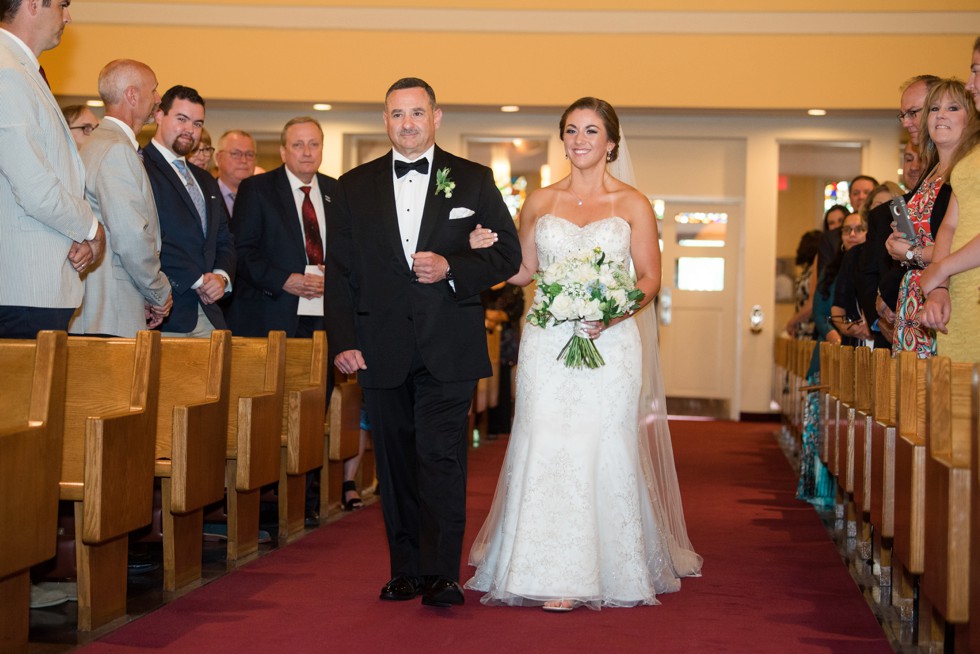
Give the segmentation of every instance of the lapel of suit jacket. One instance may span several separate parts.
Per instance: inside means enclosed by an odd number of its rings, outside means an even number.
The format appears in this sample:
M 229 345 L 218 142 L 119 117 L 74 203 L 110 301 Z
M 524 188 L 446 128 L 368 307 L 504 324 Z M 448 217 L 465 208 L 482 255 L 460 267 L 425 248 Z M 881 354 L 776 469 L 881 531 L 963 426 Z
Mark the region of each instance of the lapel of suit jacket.
M 376 181 L 373 187 L 373 192 L 377 195 L 379 204 L 378 213 L 381 219 L 383 231 L 387 234 L 389 243 L 395 256 L 401 261 L 405 262 L 405 255 L 402 246 L 395 199 L 395 194 L 393 178 L 393 154 L 390 150 L 388 155 L 378 160 L 378 164 L 375 171 Z M 372 193 L 372 188 L 367 190 Z
M 439 221 L 445 197 L 444 193 L 435 194 L 437 171 L 446 165 L 446 153 L 436 146 L 434 150 L 432 165 L 430 171 L 428 188 L 426 192 L 424 207 L 417 244 L 417 251 L 428 251 L 428 243 Z
M 191 216 L 195 218 L 199 226 L 200 222 L 197 219 L 198 213 L 186 187 L 186 182 L 179 175 L 163 154 L 159 149 L 155 142 L 151 142 L 144 150 L 144 156 L 149 158 L 152 163 L 157 166 L 164 176 L 172 186 L 178 197 L 180 197 L 187 209 L 191 212 Z M 208 204 L 206 194 L 205 196 L 205 204 Z
M 301 253 L 304 261 L 306 257 L 306 250 L 305 237 L 300 225 L 301 216 L 297 214 L 295 198 L 286 171 L 285 165 L 281 165 L 275 172 L 274 184 L 280 208 L 280 215 L 290 239 L 294 244 L 294 250 Z

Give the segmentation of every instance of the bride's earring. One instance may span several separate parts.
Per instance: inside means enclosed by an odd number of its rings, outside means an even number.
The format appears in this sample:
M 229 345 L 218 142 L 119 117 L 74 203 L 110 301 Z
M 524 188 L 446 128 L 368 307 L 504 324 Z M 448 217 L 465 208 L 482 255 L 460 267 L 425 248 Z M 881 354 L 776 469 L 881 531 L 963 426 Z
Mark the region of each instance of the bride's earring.
M 608 152 L 607 150 L 607 154 L 606 158 L 607 162 L 611 162 L 612 158 L 612 152 L 610 149 Z

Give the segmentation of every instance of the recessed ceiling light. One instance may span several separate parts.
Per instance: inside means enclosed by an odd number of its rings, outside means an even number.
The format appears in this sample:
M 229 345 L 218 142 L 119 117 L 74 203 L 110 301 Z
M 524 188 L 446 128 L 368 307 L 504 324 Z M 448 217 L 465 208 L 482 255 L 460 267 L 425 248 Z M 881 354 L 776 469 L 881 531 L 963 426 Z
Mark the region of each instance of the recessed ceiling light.
M 500 107 L 500 110 L 505 113 L 512 113 L 520 111 L 520 107 L 516 105 L 505 105 Z
M 90 107 L 104 107 L 104 103 L 100 100 L 88 100 L 85 104 Z
M 822 109 L 810 109 L 807 113 L 811 116 L 825 116 L 827 113 L 827 111 Z
M 329 111 L 332 109 L 332 105 L 325 103 L 317 103 L 313 105 L 313 109 L 317 111 Z

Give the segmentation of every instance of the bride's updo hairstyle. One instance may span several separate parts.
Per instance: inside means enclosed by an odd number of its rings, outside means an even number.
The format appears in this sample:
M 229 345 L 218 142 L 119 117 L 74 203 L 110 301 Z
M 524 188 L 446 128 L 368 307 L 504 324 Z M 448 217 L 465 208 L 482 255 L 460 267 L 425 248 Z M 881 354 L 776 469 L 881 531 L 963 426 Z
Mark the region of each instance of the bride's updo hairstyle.
M 611 162 L 617 159 L 619 150 L 620 134 L 620 125 L 618 117 L 613 107 L 606 101 L 593 97 L 583 97 L 572 103 L 563 113 L 560 120 L 560 138 L 564 142 L 564 131 L 569 114 L 578 109 L 589 109 L 598 114 L 602 121 L 608 138 L 614 145 L 607 160 Z

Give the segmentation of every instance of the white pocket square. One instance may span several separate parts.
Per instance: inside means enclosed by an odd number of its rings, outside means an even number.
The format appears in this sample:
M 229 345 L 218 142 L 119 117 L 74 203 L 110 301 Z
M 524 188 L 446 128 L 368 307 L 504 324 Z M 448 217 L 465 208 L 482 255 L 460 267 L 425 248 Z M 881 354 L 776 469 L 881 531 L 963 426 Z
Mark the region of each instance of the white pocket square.
M 463 207 L 458 207 L 451 210 L 449 216 L 449 220 L 453 220 L 466 218 L 472 216 L 475 212 L 469 208 Z

